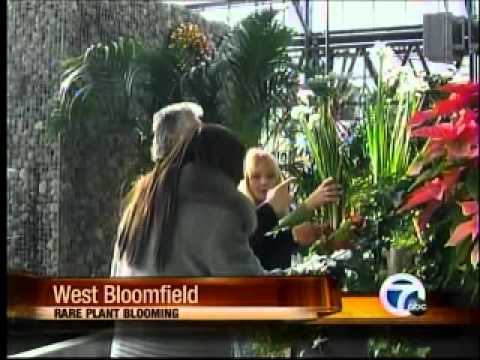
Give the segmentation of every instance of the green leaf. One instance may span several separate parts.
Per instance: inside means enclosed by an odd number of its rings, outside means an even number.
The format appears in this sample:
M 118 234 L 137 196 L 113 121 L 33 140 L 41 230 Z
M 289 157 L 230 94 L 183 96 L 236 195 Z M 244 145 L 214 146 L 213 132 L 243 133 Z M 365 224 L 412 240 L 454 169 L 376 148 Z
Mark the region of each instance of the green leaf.
M 117 127 L 119 123 L 131 123 L 130 104 L 133 81 L 138 68 L 134 65 L 137 51 L 143 46 L 134 39 L 127 39 L 121 38 L 103 44 L 99 43 L 88 48 L 83 55 L 74 57 L 62 62 L 62 73 L 60 81 L 60 86 L 55 107 L 52 112 L 52 117 L 50 133 L 57 133 L 76 125 L 88 121 L 97 121 L 100 128 L 107 126 Z
M 314 216 L 315 212 L 303 205 L 301 205 L 284 217 L 279 221 L 278 226 L 283 228 L 284 227 L 291 228 L 302 223 L 310 220 Z
M 221 44 L 216 64 L 223 69 L 221 82 L 222 90 L 220 94 L 221 102 L 220 112 L 225 120 L 225 124 L 234 130 L 247 146 L 258 145 L 260 138 L 260 134 L 269 116 L 270 109 L 279 106 L 285 106 L 288 96 L 283 94 L 287 92 L 288 78 L 281 75 L 278 70 L 286 68 L 294 69 L 294 65 L 287 55 L 286 49 L 291 39 L 292 35 L 290 31 L 275 20 L 275 12 L 267 10 L 257 14 L 253 14 L 244 19 Z
M 466 175 L 465 182 L 466 187 L 469 193 L 474 199 L 478 201 L 479 199 L 478 195 L 479 195 L 479 167 L 474 165 L 468 169 L 468 171 Z
M 438 175 L 447 168 L 447 164 L 443 162 L 441 162 L 434 167 L 423 171 L 416 179 L 413 183 L 408 189 L 407 192 L 410 192 L 419 185 L 428 180 L 432 179 Z
M 429 347 L 418 347 L 420 348 L 416 349 L 415 354 L 417 357 L 423 358 L 427 357 L 430 352 L 431 352 L 431 348 Z

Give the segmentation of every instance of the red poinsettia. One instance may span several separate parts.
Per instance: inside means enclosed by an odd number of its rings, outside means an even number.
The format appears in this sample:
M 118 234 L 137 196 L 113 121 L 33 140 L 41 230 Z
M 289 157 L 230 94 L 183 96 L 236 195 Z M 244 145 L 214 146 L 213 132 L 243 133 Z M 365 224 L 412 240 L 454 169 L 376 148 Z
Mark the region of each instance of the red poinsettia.
M 445 199 L 444 195 L 453 193 L 456 184 L 461 173 L 464 168 L 455 168 L 444 173 L 442 177 L 437 177 L 416 189 L 408 195 L 405 204 L 397 211 L 402 212 L 411 209 L 419 205 L 435 201 L 441 201 Z M 424 223 L 428 222 L 428 218 L 425 219 L 425 214 L 424 216 Z
M 479 215 L 478 212 L 478 201 L 466 201 L 459 204 L 461 205 L 463 215 L 467 216 L 471 216 L 471 220 L 459 224 L 453 232 L 449 240 L 446 244 L 446 246 L 455 246 L 462 241 L 467 237 L 471 235 L 474 240 L 478 234 Z
M 451 93 L 448 99 L 442 100 L 435 104 L 432 109 L 417 112 L 411 119 L 409 123 L 410 126 L 418 126 L 429 120 L 438 116 L 442 116 L 449 115 L 471 105 L 475 106 L 479 98 L 479 89 L 480 87 L 478 83 L 464 83 L 460 84 L 446 84 L 438 89 L 444 92 Z
M 466 201 L 459 204 L 461 205 L 463 215 L 467 216 L 471 216 L 470 220 L 464 222 L 458 225 L 453 232 L 449 240 L 444 246 L 456 246 L 470 236 L 473 242 L 478 237 L 479 227 L 479 205 L 478 201 Z M 478 248 L 478 240 L 474 245 L 471 255 L 471 264 L 478 264 L 479 257 Z
M 426 126 L 416 129 L 411 132 L 411 137 L 422 137 L 430 139 L 425 151 L 410 167 L 408 171 L 408 175 L 417 175 L 423 167 L 441 156 L 446 155 L 448 160 L 453 161 L 457 160 L 478 158 L 479 150 L 478 123 L 478 111 L 468 109 L 459 111 L 459 117 L 454 121 L 447 123 L 441 123 L 431 126 Z
M 455 198 L 456 194 L 457 184 L 464 169 L 474 166 L 478 166 L 479 146 L 478 106 L 479 84 L 468 83 L 464 84 L 447 84 L 439 89 L 451 93 L 448 99 L 437 102 L 430 110 L 417 112 L 411 119 L 409 124 L 412 129 L 411 136 L 416 137 L 426 138 L 427 142 L 424 150 L 411 165 L 408 171 L 409 176 L 423 175 L 422 171 L 428 164 L 439 160 L 446 170 L 440 173 L 433 171 L 431 177 L 426 176 L 424 182 L 407 195 L 405 202 L 398 211 L 402 212 L 420 206 L 424 207 L 415 223 L 417 232 L 424 231 L 427 224 L 436 210 L 448 199 Z M 472 216 L 471 220 L 458 225 L 453 232 L 446 246 L 455 246 L 471 235 L 474 242 L 478 235 L 478 199 L 462 199 L 461 205 L 464 215 Z M 478 261 L 478 241 L 476 241 L 471 256 L 471 262 L 476 265 Z M 428 124 L 430 120 L 434 120 L 434 124 Z

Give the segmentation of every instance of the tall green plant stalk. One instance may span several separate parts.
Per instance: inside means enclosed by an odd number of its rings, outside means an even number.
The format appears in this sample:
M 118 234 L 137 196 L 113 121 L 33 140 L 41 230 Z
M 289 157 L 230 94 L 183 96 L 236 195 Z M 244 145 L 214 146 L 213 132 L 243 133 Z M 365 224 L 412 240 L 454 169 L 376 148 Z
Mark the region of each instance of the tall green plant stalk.
M 329 177 L 333 177 L 339 184 L 346 185 L 344 179 L 344 165 L 345 161 L 340 151 L 340 141 L 337 131 L 335 122 L 330 111 L 329 100 L 319 105 L 319 112 L 314 115 L 319 116 L 318 124 L 304 116 L 300 117 L 300 122 L 301 128 L 306 137 L 307 145 L 313 158 L 314 166 L 318 184 Z M 323 219 L 329 222 L 333 229 L 337 228 L 341 221 L 343 216 L 343 203 L 338 204 L 330 204 L 321 208 L 321 215 Z
M 413 156 L 410 144 L 410 131 L 407 125 L 409 119 L 419 107 L 420 101 L 413 92 L 403 93 L 395 96 L 389 100 L 387 96 L 386 86 L 383 82 L 381 74 L 382 66 L 380 66 L 380 74 L 378 80 L 378 90 L 374 101 L 367 105 L 365 128 L 367 141 L 366 146 L 367 153 L 370 161 L 370 167 L 372 174 L 374 183 L 377 184 L 381 181 L 388 178 L 399 178 L 406 174 L 408 167 L 412 161 Z

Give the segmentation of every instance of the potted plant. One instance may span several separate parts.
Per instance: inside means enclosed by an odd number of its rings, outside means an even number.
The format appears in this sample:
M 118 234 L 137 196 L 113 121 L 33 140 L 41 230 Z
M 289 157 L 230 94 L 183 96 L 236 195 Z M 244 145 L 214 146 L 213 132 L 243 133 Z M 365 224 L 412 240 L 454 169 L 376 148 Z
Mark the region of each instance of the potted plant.
M 478 106 L 479 84 L 471 83 L 455 84 L 451 83 L 443 86 L 439 89 L 449 94 L 448 98 L 436 102 L 431 109 L 417 112 L 408 123 L 412 130 L 412 136 L 427 139 L 424 147 L 410 167 L 408 173 L 416 180 L 410 188 L 403 204 L 397 212 L 402 213 L 414 209 L 421 209 L 415 217 L 415 228 L 420 237 L 433 233 L 442 246 L 456 248 L 450 263 L 447 280 L 453 276 L 455 271 L 463 267 L 467 274 L 478 270 L 478 228 L 479 224 L 478 199 L 478 175 L 479 171 L 478 154 Z M 446 220 L 450 230 L 447 239 L 434 229 Z M 437 218 L 432 215 L 443 211 L 443 217 Z M 478 294 L 478 281 L 473 290 L 473 294 Z

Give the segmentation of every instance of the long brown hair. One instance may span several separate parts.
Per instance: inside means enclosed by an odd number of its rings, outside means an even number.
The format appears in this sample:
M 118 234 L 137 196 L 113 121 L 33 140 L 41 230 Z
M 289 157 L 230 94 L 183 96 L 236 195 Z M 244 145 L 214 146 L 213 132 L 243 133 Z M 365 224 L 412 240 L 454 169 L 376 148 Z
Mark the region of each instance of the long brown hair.
M 159 269 L 163 269 L 168 259 L 172 246 L 172 239 L 176 220 L 177 198 L 177 190 L 181 169 L 187 162 L 194 162 L 201 166 L 220 170 L 237 185 L 242 176 L 242 163 L 245 152 L 244 147 L 232 133 L 221 125 L 206 124 L 179 141 L 173 148 L 167 156 L 158 161 L 152 171 L 139 178 L 125 200 L 126 205 L 117 231 L 117 247 L 119 259 L 125 255 L 128 263 L 137 265 L 142 263 L 149 243 L 153 219 L 156 218 L 160 226 L 157 238 L 159 242 L 157 249 L 156 260 Z

